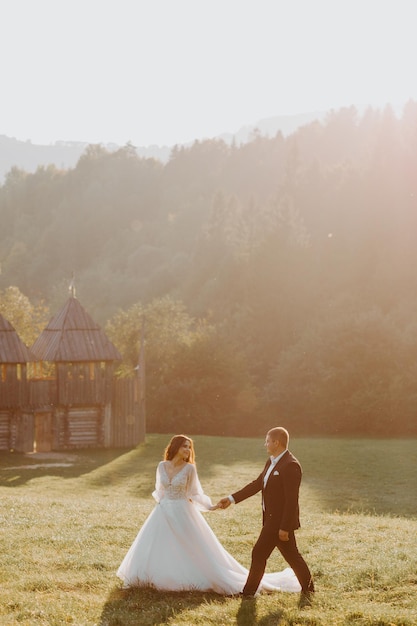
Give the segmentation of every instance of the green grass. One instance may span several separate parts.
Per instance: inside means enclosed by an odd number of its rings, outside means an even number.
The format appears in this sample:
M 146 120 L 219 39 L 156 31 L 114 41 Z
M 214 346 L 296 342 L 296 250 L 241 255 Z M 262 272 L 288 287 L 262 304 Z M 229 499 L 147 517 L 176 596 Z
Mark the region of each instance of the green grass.
M 293 439 L 290 447 L 303 464 L 304 474 L 300 499 L 302 528 L 297 533 L 299 545 L 315 576 L 317 591 L 314 607 L 298 611 L 296 594 L 276 593 L 245 602 L 208 593 L 161 593 L 151 589 L 124 591 L 114 573 L 153 505 L 152 494 L 156 465 L 170 436 L 148 435 L 146 443 L 134 450 L 69 452 L 66 467 L 56 466 L 66 460 L 56 456 L 0 454 L 0 624 L 7 626 L 61 626 L 66 623 L 78 626 L 191 626 L 227 625 L 252 626 L 411 626 L 417 625 L 417 442 L 413 440 Z M 195 437 L 200 482 L 214 501 L 254 478 L 263 466 L 265 455 L 262 439 Z M 259 500 L 257 496 L 229 509 L 206 514 L 206 518 L 226 548 L 246 566 L 261 524 Z M 268 563 L 268 571 L 284 568 L 285 564 L 276 550 Z

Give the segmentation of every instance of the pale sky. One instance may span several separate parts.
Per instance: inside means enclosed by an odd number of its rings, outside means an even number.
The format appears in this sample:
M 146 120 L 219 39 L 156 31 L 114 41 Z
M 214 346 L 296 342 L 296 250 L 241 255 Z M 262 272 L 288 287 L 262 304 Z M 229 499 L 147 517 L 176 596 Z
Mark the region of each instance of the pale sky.
M 130 140 L 135 146 L 168 145 L 212 137 L 225 132 L 235 133 L 243 126 L 270 117 L 331 110 L 350 105 L 382 107 L 389 103 L 397 107 L 412 99 L 417 101 L 417 49 L 415 0 L 0 0 L 0 134 L 40 144 L 49 144 L 59 140 L 125 144 Z

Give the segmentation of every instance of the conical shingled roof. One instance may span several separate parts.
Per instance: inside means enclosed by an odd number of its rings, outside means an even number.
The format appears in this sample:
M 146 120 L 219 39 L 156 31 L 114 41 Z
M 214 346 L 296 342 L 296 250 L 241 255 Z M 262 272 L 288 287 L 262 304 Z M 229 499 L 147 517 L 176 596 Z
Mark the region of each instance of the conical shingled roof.
M 72 295 L 64 306 L 50 322 L 35 342 L 31 348 L 37 360 L 53 362 L 89 362 L 122 360 L 121 355 L 102 330 L 99 325 L 94 322 L 76 298 Z
M 0 313 L 0 363 L 9 364 L 22 364 L 35 361 L 35 357 L 19 337 L 13 326 Z

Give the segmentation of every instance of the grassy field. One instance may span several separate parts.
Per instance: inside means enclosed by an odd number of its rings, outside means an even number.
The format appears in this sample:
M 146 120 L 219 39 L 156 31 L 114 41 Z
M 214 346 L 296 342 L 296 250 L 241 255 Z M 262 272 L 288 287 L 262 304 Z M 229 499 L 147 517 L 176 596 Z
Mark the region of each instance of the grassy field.
M 300 611 L 297 607 L 298 594 L 277 593 L 246 601 L 204 593 L 160 593 L 150 589 L 124 591 L 114 573 L 154 503 L 152 497 L 156 465 L 170 436 L 149 434 L 145 444 L 131 451 L 87 451 L 57 455 L 0 454 L 0 624 L 7 626 L 60 626 L 67 624 L 82 626 L 238 625 L 243 626 L 413 626 L 417 625 L 417 440 L 292 439 L 291 448 L 303 465 L 304 475 L 300 499 L 302 528 L 297 533 L 299 546 L 315 576 L 317 591 L 314 607 Z M 257 476 L 266 458 L 262 440 L 207 437 L 195 437 L 198 472 L 204 488 L 214 501 Z M 251 549 L 261 526 L 260 502 L 257 496 L 235 507 L 206 514 L 206 518 L 226 548 L 248 567 Z M 269 572 L 286 566 L 276 550 L 268 564 Z

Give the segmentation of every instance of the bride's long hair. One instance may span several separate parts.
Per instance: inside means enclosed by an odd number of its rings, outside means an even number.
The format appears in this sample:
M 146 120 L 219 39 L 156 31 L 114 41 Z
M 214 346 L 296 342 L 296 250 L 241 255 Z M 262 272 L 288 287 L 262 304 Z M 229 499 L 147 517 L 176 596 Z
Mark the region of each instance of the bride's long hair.
M 175 456 L 185 441 L 189 441 L 190 445 L 189 458 L 188 456 L 187 462 L 195 464 L 195 454 L 193 440 L 185 435 L 174 435 L 171 439 L 168 445 L 165 449 L 164 454 L 164 460 L 172 460 Z

